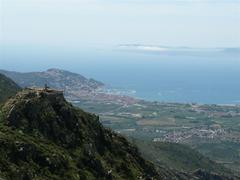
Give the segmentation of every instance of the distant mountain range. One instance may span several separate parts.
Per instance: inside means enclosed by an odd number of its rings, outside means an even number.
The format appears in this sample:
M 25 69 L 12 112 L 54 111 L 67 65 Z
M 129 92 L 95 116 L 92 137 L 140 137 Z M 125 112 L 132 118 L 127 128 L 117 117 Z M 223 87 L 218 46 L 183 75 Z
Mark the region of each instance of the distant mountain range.
M 55 69 L 48 69 L 47 71 L 39 72 L 28 72 L 24 73 L 16 72 L 12 71 L 0 70 L 0 74 L 1 73 L 8 77 L 12 79 L 23 88 L 28 87 L 43 87 L 46 85 L 52 88 L 64 91 L 64 96 L 70 101 L 88 100 L 90 99 L 95 101 L 106 102 L 111 102 L 119 104 L 132 104 L 138 101 L 137 99 L 130 97 L 119 95 L 109 93 L 104 91 L 104 83 L 93 79 L 89 79 L 79 74 L 70 72 L 65 70 Z
M 97 81 L 93 79 L 88 79 L 81 75 L 67 71 L 58 69 L 48 69 L 47 71 L 41 72 L 31 72 L 23 73 L 11 71 L 0 70 L 0 73 L 5 75 L 12 79 L 16 82 L 22 87 L 44 87 L 46 83 L 48 86 L 53 88 L 60 89 L 67 92 L 72 91 L 82 90 L 89 91 L 93 91 L 105 85 L 101 82 Z

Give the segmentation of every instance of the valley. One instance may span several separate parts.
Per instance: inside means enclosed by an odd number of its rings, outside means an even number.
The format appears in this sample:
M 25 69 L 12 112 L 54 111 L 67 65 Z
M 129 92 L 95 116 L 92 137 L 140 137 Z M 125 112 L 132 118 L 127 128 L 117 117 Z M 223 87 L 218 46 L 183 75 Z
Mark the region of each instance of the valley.
M 74 104 L 92 112 L 99 114 L 101 122 L 106 126 L 121 134 L 123 134 L 128 137 L 147 141 L 153 144 L 161 142 L 184 144 L 187 145 L 213 160 L 233 170 L 238 174 L 240 171 L 240 126 L 239 122 L 240 116 L 240 106 L 234 106 L 207 105 L 189 104 L 167 103 L 139 101 L 135 104 L 122 106 L 115 104 L 109 104 L 106 106 L 102 103 L 94 103 L 90 101 L 81 101 Z M 149 149 L 145 149 L 146 153 Z
M 140 151 L 146 159 L 150 160 L 157 166 L 165 166 L 168 168 L 174 168 L 180 171 L 186 171 L 193 174 L 197 168 L 205 169 L 220 173 L 224 172 L 238 175 L 240 171 L 240 125 L 239 121 L 240 117 L 240 105 L 208 105 L 192 103 L 187 104 L 144 101 L 136 98 L 114 94 L 102 90 L 104 84 L 95 80 L 91 80 L 91 82 L 81 75 L 62 70 L 55 69 L 51 69 L 44 72 L 36 73 L 26 73 L 20 74 L 13 72 L 2 71 L 23 87 L 25 86 L 32 87 L 43 87 L 47 77 L 47 84 L 51 87 L 57 89 L 62 90 L 66 99 L 74 105 L 89 112 L 99 115 L 100 121 L 105 127 L 125 136 L 130 141 L 137 145 Z M 99 82 L 97 86 L 92 84 L 92 82 Z M 24 80 L 28 75 L 28 81 Z M 165 154 L 163 157 L 161 153 Z
M 0 180 L 240 180 L 240 18 L 240 0 L 114 0 L 0 0 Z

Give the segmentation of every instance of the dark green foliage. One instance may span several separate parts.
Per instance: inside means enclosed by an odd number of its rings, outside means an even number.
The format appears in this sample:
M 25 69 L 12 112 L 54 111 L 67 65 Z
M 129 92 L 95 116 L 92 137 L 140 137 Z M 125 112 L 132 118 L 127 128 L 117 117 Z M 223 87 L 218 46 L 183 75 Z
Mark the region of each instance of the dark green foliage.
M 221 176 L 217 174 L 207 172 L 200 169 L 198 170 L 196 170 L 193 174 L 197 176 L 202 179 L 213 180 L 232 180 L 235 179 L 228 176 Z
M 6 100 L 10 97 L 16 94 L 20 89 L 20 87 L 14 82 L 12 80 L 1 74 L 0 75 L 0 104 Z
M 41 90 L 32 90 L 28 89 L 19 93 L 13 98 L 6 102 L 1 111 L 0 130 L 0 176 L 9 179 L 110 179 L 137 179 L 137 177 L 161 177 L 152 164 L 144 160 L 139 154 L 137 149 L 133 146 L 124 138 L 108 130 L 104 129 L 98 120 L 97 116 L 83 112 L 82 110 L 72 107 L 72 105 L 65 101 L 61 92 Z
M 217 173 L 222 174 L 226 173 L 227 174 L 231 174 L 231 171 L 224 167 L 218 164 L 204 156 L 197 151 L 185 145 L 173 143 L 163 142 L 156 142 L 148 141 L 134 140 L 134 141 L 138 146 L 141 151 L 146 158 L 151 160 L 152 161 L 157 165 L 166 166 L 191 173 L 200 168 L 208 171 Z
M 149 162 L 143 159 L 140 155 L 137 148 L 130 143 L 123 137 L 107 129 L 103 128 L 96 115 L 87 113 L 79 109 L 75 108 L 64 99 L 62 92 L 46 89 L 25 89 L 9 100 L 0 108 L 0 179 L 21 180 L 41 179 L 39 180 L 52 179 L 74 180 L 81 179 L 134 179 L 198 179 L 197 176 L 201 177 L 200 179 L 204 179 L 202 174 L 192 175 L 161 167 L 157 169 Z

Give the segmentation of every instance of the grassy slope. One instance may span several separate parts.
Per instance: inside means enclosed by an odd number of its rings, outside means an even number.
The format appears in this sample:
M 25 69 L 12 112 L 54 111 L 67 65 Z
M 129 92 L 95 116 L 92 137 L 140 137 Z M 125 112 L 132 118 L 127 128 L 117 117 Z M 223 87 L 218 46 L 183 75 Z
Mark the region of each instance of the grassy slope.
M 224 166 L 234 170 L 239 174 L 240 170 L 240 145 L 239 143 L 229 142 L 221 142 L 217 143 L 205 143 L 197 145 L 196 145 L 200 152 L 206 156 L 217 161 L 219 163 L 223 164 Z
M 178 144 L 172 143 L 154 142 L 148 141 L 134 140 L 138 147 L 141 151 L 145 158 L 149 159 L 157 165 L 165 166 L 169 167 L 182 171 L 193 172 L 198 169 L 204 169 L 208 171 L 222 174 L 223 173 L 227 174 L 231 173 L 230 170 L 229 170 L 218 164 L 212 161 L 195 150 L 185 145 Z

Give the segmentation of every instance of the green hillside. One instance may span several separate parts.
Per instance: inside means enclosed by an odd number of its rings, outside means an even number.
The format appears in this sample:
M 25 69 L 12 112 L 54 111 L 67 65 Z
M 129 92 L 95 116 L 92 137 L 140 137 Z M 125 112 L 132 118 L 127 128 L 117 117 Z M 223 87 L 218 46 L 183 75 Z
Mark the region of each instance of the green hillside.
M 207 171 L 212 172 L 223 174 L 231 174 L 231 171 L 221 165 L 218 164 L 204 156 L 197 151 L 193 149 L 188 146 L 180 144 L 163 142 L 154 142 L 148 141 L 137 140 L 133 141 L 135 142 L 145 157 L 153 162 L 157 165 L 169 167 L 176 169 L 180 171 L 185 171 L 190 173 L 195 171 L 198 169 L 203 169 Z
M 212 162 L 201 160 L 196 166 L 206 169 L 212 169 L 212 172 L 208 172 L 204 170 L 189 171 L 190 165 L 196 165 L 192 162 L 195 162 L 203 157 L 195 155 L 191 150 L 187 151 L 184 149 L 179 151 L 179 146 L 173 146 L 154 146 L 142 143 L 142 147 L 148 148 L 149 154 L 143 155 L 157 164 L 154 159 L 160 158 L 160 163 L 156 166 L 143 158 L 137 148 L 123 137 L 103 127 L 99 121 L 99 117 L 93 114 L 87 113 L 67 102 L 63 96 L 63 92 L 50 89 L 25 89 L 6 101 L 0 108 L 0 180 L 27 180 L 38 179 L 43 180 L 48 179 L 53 180 L 64 179 L 68 180 L 95 179 L 107 179 L 111 180 L 126 179 L 179 179 L 183 180 L 194 179 L 200 179 L 205 180 L 210 179 L 229 180 L 238 178 L 227 176 L 222 173 L 226 169 L 222 169 Z M 8 97 L 16 92 L 19 88 L 16 84 L 3 76 L 2 85 L 2 97 Z M 184 164 L 183 162 L 191 164 L 185 168 L 181 168 Z M 161 152 L 157 158 L 155 152 Z M 162 151 L 158 151 L 152 152 L 157 149 Z M 218 174 L 211 173 L 217 171 Z M 173 170 L 174 167 L 179 170 Z M 6 88 L 10 89 L 8 92 Z
M 29 90 L 29 89 L 18 93 L 17 96 L 6 102 L 1 111 L 0 130 L 0 177 L 8 179 L 106 179 L 138 179 L 141 177 L 145 179 L 149 178 L 160 179 L 168 177 L 180 177 L 187 180 L 191 175 L 181 174 L 177 174 L 176 172 L 161 168 L 157 171 L 152 164 L 144 160 L 140 155 L 137 149 L 124 138 L 102 127 L 97 116 L 85 112 L 79 109 L 75 108 L 65 100 L 62 93 L 54 90 Z
M 15 95 L 20 89 L 20 87 L 13 81 L 5 76 L 6 75 L 0 74 L 0 104 L 11 96 Z

